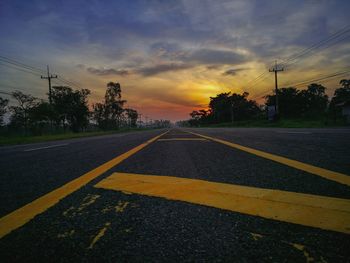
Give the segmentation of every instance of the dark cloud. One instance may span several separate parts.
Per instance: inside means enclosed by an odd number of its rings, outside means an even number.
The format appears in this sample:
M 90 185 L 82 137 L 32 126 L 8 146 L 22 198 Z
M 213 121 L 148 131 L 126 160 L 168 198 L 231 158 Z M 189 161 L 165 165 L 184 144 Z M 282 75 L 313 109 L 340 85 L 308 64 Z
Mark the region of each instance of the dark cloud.
M 177 71 L 187 69 L 192 67 L 192 65 L 188 64 L 181 64 L 171 63 L 169 64 L 162 64 L 148 67 L 144 67 L 137 70 L 137 73 L 141 74 L 144 76 L 150 76 L 165 72 L 172 71 Z
M 80 69 L 85 69 L 85 65 L 83 64 L 77 64 L 76 67 Z
M 86 69 L 89 73 L 100 76 L 113 75 L 125 76 L 129 74 L 129 71 L 124 69 L 118 70 L 111 68 L 97 68 L 89 67 Z
M 186 60 L 200 63 L 209 64 L 238 64 L 247 61 L 247 57 L 241 54 L 237 53 L 233 51 L 224 50 L 206 49 L 202 49 L 195 51 L 187 56 Z
M 220 65 L 216 64 L 217 65 L 208 65 L 206 68 L 209 70 L 216 70 L 221 68 L 224 66 Z
M 160 58 L 168 59 L 173 61 L 181 59 L 186 53 L 181 47 L 180 45 L 176 43 L 160 42 L 155 42 L 157 43 L 153 43 L 150 47 L 151 54 L 152 54 Z
M 229 69 L 222 73 L 222 75 L 227 76 L 233 76 L 237 75 L 237 72 L 246 70 L 249 68 L 239 68 L 235 69 Z

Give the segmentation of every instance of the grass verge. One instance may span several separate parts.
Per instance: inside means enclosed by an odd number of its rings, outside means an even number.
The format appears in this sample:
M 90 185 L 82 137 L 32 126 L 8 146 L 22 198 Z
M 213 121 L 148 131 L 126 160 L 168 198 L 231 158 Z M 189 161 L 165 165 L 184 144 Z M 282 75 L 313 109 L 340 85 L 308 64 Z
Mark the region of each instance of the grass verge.
M 258 127 L 266 127 L 287 128 L 321 128 L 338 127 L 342 127 L 347 126 L 342 122 L 336 123 L 332 122 L 328 122 L 328 123 L 321 119 L 319 120 L 292 119 L 291 119 L 282 119 L 277 122 L 274 122 L 266 120 L 255 120 L 243 121 L 239 121 L 232 123 L 232 122 L 207 125 L 200 126 L 203 127 Z
M 50 134 L 38 136 L 0 136 L 0 145 L 6 145 L 25 144 L 41 142 L 70 139 L 75 138 L 79 138 L 97 136 L 113 134 L 124 133 L 134 131 L 139 131 L 150 130 L 147 128 L 134 128 L 130 129 L 125 129 L 106 131 L 83 132 L 78 133 L 68 132 L 69 133 Z

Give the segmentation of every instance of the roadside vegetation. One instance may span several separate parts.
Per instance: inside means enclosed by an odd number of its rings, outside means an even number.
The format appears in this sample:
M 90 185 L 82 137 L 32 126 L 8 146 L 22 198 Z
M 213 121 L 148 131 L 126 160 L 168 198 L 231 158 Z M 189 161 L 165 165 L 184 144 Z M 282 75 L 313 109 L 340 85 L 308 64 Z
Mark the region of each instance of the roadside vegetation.
M 107 135 L 111 134 L 131 132 L 138 131 L 150 130 L 152 128 L 144 128 L 138 127 L 140 128 L 123 128 L 118 130 L 98 131 L 89 131 L 76 133 L 72 132 L 61 133 L 55 134 L 49 134 L 34 136 L 15 136 L 17 135 L 9 136 L 0 136 L 0 145 L 5 145 L 26 144 L 33 143 L 50 141 L 57 140 L 61 140 L 77 138 L 88 137 Z
M 161 128 L 170 126 L 170 121 L 164 120 L 156 120 L 151 123 L 144 123 L 138 120 L 139 113 L 134 109 L 124 107 L 126 100 L 122 100 L 122 93 L 120 83 L 108 82 L 103 102 L 93 104 L 89 108 L 88 98 L 91 93 L 88 89 L 75 90 L 67 86 L 53 86 L 48 96 L 48 101 L 36 98 L 29 94 L 25 94 L 20 91 L 15 91 L 11 93 L 11 102 L 14 101 L 10 106 L 10 100 L 0 97 L 0 145 L 7 144 L 37 142 L 42 141 L 63 139 L 99 135 L 140 129 L 141 130 L 152 128 Z
M 222 93 L 210 98 L 208 109 L 195 110 L 190 113 L 191 118 L 186 121 L 182 121 L 178 123 L 180 126 L 203 127 L 293 127 L 297 128 L 308 127 L 317 127 L 344 126 L 348 124 L 343 112 L 344 105 L 348 105 L 350 101 L 350 79 L 344 79 L 340 81 L 340 87 L 335 90 L 334 95 L 331 99 L 325 94 L 326 89 L 323 85 L 315 83 L 310 84 L 307 89 L 301 90 L 294 87 L 288 87 L 279 89 L 278 95 L 279 105 L 279 116 L 272 121 L 268 119 L 268 109 L 274 106 L 276 98 L 275 94 L 270 94 L 264 97 L 265 101 L 264 105 L 260 105 L 254 100 L 249 99 L 249 93 L 245 92 L 241 94 Z

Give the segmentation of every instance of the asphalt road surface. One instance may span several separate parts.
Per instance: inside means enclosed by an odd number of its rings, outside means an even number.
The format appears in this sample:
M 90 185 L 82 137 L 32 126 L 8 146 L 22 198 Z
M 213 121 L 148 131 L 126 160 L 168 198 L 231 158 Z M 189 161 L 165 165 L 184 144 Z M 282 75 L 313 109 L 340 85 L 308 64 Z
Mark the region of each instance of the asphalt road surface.
M 0 194 L 0 262 L 215 262 L 350 262 L 350 140 L 350 129 L 260 129 L 205 128 L 201 129 L 185 129 L 157 130 L 25 145 L 0 147 L 0 169 L 1 173 Z

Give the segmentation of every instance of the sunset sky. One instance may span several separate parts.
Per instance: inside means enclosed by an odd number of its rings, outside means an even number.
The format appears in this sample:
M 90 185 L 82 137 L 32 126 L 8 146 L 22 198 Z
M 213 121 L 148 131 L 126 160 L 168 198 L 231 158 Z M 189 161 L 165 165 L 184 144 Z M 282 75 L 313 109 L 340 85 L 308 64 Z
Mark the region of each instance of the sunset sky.
M 192 110 L 207 106 L 210 97 L 222 92 L 249 92 L 251 97 L 263 102 L 260 97 L 274 87 L 273 73 L 266 74 L 266 79 L 255 84 L 252 80 L 268 70 L 276 59 L 280 62 L 303 49 L 321 41 L 350 24 L 350 1 L 295 1 L 262 1 L 210 1 L 198 0 L 170 1 L 139 1 L 135 0 L 119 1 L 15 1 L 1 0 L 0 5 L 0 56 L 11 58 L 32 66 L 44 69 L 48 63 L 54 73 L 91 90 L 90 103 L 102 100 L 107 82 L 114 81 L 121 84 L 124 99 L 128 101 L 127 106 L 134 108 L 153 119 L 168 119 L 173 120 L 188 119 Z M 326 48 L 322 47 L 302 58 L 279 75 L 280 87 L 350 68 L 350 38 L 345 35 L 336 43 Z M 9 67 L 0 62 L 0 90 L 10 92 L 16 88 L 42 98 L 46 96 L 47 82 L 33 75 Z M 328 89 L 328 94 L 332 95 L 339 79 L 323 83 Z

